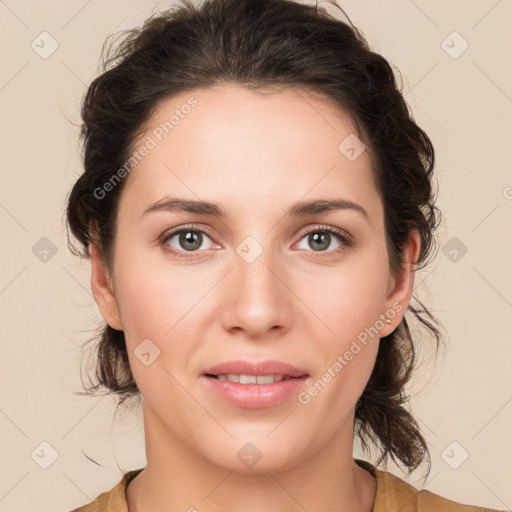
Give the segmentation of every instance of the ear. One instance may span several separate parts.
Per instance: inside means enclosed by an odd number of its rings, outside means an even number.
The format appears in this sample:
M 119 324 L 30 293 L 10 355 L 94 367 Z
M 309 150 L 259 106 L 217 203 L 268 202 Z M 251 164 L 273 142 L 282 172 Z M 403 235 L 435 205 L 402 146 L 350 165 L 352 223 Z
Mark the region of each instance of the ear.
M 96 303 L 105 322 L 111 327 L 117 330 L 123 330 L 118 304 L 111 281 L 112 280 L 107 267 L 102 258 L 100 252 L 96 243 L 90 242 L 89 246 L 89 250 L 91 265 L 91 288 Z
M 404 261 L 401 272 L 396 276 L 391 276 L 389 282 L 388 295 L 385 304 L 385 311 L 383 314 L 390 319 L 391 323 L 386 323 L 380 334 L 381 337 L 387 336 L 397 328 L 401 321 L 409 304 L 412 295 L 414 283 L 414 279 L 421 243 L 421 239 L 417 230 L 413 230 L 410 234 L 408 240 L 403 249 L 403 259 Z

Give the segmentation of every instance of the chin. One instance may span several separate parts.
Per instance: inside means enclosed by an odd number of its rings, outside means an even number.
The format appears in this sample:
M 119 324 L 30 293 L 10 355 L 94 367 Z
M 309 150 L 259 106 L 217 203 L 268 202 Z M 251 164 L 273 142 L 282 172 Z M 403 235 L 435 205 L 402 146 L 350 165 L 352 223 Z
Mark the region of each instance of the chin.
M 214 464 L 227 470 L 242 474 L 261 474 L 269 472 L 274 473 L 288 470 L 297 465 L 301 456 L 304 457 L 304 452 L 297 451 L 297 446 L 304 446 L 304 440 L 298 440 L 294 442 L 288 436 L 286 444 L 283 444 L 282 439 L 277 437 L 271 441 L 266 433 L 259 436 L 245 436 L 231 439 L 226 443 L 214 443 L 214 453 L 203 453 Z

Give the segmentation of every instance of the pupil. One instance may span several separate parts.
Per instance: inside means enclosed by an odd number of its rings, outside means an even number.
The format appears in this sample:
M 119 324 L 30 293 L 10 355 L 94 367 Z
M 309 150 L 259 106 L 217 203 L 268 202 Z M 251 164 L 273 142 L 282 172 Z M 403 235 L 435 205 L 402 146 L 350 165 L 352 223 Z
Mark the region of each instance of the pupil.
M 312 245 L 320 243 L 320 247 L 316 248 L 322 250 L 327 249 L 329 245 L 329 234 L 327 233 L 315 233 L 309 236 L 313 237 L 312 238 Z M 323 244 L 321 240 L 318 239 L 323 239 Z
M 201 246 L 201 239 L 200 241 L 201 234 L 196 232 L 189 231 L 184 233 L 180 237 L 180 244 L 188 250 L 192 250 L 197 249 Z M 188 244 L 192 244 L 192 247 L 186 245 Z M 198 242 L 199 239 L 199 244 Z

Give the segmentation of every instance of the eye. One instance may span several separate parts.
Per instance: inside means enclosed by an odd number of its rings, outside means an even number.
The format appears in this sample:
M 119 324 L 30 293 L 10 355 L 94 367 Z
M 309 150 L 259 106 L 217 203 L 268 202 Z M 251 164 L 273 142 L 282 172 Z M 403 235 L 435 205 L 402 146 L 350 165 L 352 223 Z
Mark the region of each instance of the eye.
M 329 226 L 321 226 L 309 231 L 302 236 L 301 240 L 305 239 L 307 244 L 308 244 L 313 248 L 312 253 L 322 253 L 327 252 L 337 254 L 352 246 L 352 240 L 350 236 L 340 229 Z M 338 246 L 333 248 L 332 245 L 338 240 Z M 307 249 L 306 247 L 300 247 L 298 248 Z
M 160 244 L 167 251 L 179 257 L 187 258 L 196 256 L 202 250 L 209 249 L 220 246 L 215 246 L 206 229 L 196 226 L 183 226 L 165 233 L 160 240 Z M 315 256 L 320 256 L 324 253 L 337 254 L 342 252 L 353 245 L 352 237 L 347 233 L 341 229 L 330 226 L 318 226 L 314 229 L 302 234 L 301 241 L 305 239 L 306 243 L 311 245 L 312 249 L 308 249 L 301 246 L 298 248 L 308 250 Z M 337 240 L 338 246 L 333 248 L 332 246 Z M 207 240 L 211 241 L 208 247 Z
M 200 250 L 205 250 L 212 247 L 205 247 L 205 242 L 207 238 L 212 242 L 211 238 L 207 234 L 207 230 L 199 227 L 189 227 L 185 226 L 171 231 L 164 234 L 160 241 L 161 245 L 168 251 L 173 253 L 180 257 L 190 257 Z

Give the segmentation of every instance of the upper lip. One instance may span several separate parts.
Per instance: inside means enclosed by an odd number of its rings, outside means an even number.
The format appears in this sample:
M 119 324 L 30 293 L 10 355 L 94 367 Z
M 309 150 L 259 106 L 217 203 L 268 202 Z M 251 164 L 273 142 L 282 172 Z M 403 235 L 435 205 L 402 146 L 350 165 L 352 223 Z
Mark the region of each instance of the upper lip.
M 273 360 L 268 360 L 255 362 L 240 360 L 234 360 L 221 363 L 211 367 L 204 371 L 204 375 L 238 374 L 251 375 L 259 376 L 264 375 L 280 375 L 292 377 L 300 377 L 308 374 L 303 370 L 284 362 Z

